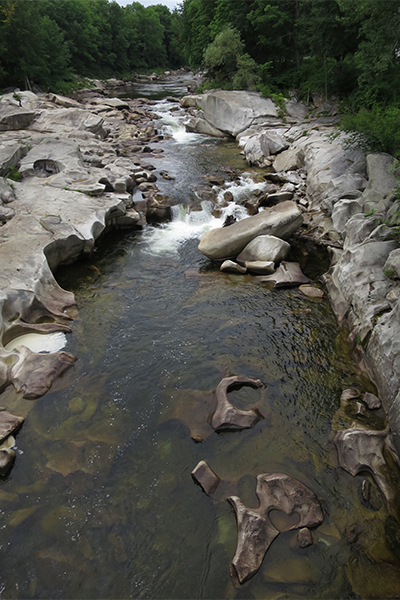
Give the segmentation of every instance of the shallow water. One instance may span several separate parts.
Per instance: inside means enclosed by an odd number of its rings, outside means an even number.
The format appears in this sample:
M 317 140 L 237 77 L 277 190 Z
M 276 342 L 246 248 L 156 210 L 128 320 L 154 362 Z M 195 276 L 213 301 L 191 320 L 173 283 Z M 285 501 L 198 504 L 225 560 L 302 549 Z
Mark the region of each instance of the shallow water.
M 59 283 L 76 294 L 79 312 L 65 348 L 80 358 L 75 367 L 59 380 L 52 392 L 33 403 L 27 420 L 17 438 L 17 459 L 10 477 L 0 484 L 0 591 L 3 598 L 391 598 L 400 596 L 399 528 L 378 494 L 375 507 L 367 506 L 360 499 L 361 476 L 353 477 L 338 467 L 330 439 L 333 423 L 346 417 L 338 413 L 341 390 L 350 386 L 373 390 L 354 368 L 327 300 L 318 303 L 308 300 L 297 290 L 271 290 L 248 276 L 224 275 L 196 249 L 201 228 L 218 224 L 206 210 L 191 222 L 186 210 L 178 210 L 171 225 L 134 234 L 106 236 L 91 259 L 58 271 Z M 257 575 L 236 590 L 229 576 L 229 565 L 235 551 L 237 530 L 234 512 L 226 501 L 211 500 L 191 478 L 191 470 L 204 459 L 221 478 L 237 486 L 236 491 L 246 505 L 256 507 L 255 478 L 260 473 L 286 473 L 308 485 L 321 501 L 325 522 L 313 532 L 314 544 L 302 550 L 294 545 L 296 531 L 281 533 L 271 546 Z M 175 171 L 176 181 L 158 183 L 184 201 L 202 175 L 238 158 L 231 146 L 203 137 L 185 145 L 173 140 L 164 143 L 165 155 L 156 168 Z M 207 425 L 210 393 L 227 373 L 258 377 L 267 385 L 264 393 L 246 387 L 229 395 L 240 409 L 256 405 L 264 417 L 253 429 L 216 434 Z M 323 260 L 303 251 L 299 253 L 305 271 L 315 282 L 326 266 Z M 373 426 L 384 428 L 384 415 L 378 410 Z M 203 435 L 205 442 L 196 444 L 190 435 Z M 181 238 L 174 228 L 187 232 Z

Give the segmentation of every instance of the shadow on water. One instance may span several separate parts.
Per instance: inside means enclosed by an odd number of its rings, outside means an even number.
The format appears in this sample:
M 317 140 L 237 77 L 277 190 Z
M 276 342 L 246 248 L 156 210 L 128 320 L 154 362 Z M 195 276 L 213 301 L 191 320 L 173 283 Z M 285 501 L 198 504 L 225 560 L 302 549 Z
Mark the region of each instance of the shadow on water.
M 315 304 L 296 290 L 270 290 L 248 276 L 226 275 L 197 251 L 197 237 L 189 237 L 168 251 L 154 252 L 152 235 L 114 233 L 103 238 L 93 257 L 57 272 L 59 284 L 75 293 L 79 312 L 66 348 L 80 358 L 75 368 L 62 377 L 52 392 L 35 402 L 17 441 L 19 454 L 10 478 L 0 485 L 1 528 L 0 533 L 1 595 L 8 598 L 314 598 L 398 597 L 400 574 L 396 557 L 398 525 L 383 505 L 375 511 L 360 502 L 360 480 L 338 469 L 330 441 L 331 427 L 343 387 L 371 389 L 355 370 L 327 300 Z M 221 478 L 232 483 L 245 503 L 256 507 L 255 478 L 259 473 L 286 473 L 308 485 L 321 500 L 325 522 L 313 532 L 314 544 L 302 550 L 295 545 L 296 532 L 284 532 L 275 540 L 258 573 L 238 590 L 229 577 L 229 565 L 236 547 L 236 520 L 229 503 L 212 500 L 192 481 L 191 470 L 204 459 Z M 266 385 L 265 395 L 246 387 L 231 396 L 241 409 L 257 404 L 264 418 L 251 429 L 233 433 L 207 431 L 203 443 L 194 443 L 192 434 L 205 431 L 210 393 L 227 373 L 260 378 Z M 320 274 L 311 268 L 316 259 L 309 248 L 302 252 L 306 269 L 315 281 Z M 201 157 L 210 147 L 197 144 L 189 163 L 203 165 Z M 222 163 L 227 158 L 223 146 L 210 143 Z M 191 182 L 200 179 L 202 166 L 190 174 Z M 185 164 L 178 167 L 189 180 Z

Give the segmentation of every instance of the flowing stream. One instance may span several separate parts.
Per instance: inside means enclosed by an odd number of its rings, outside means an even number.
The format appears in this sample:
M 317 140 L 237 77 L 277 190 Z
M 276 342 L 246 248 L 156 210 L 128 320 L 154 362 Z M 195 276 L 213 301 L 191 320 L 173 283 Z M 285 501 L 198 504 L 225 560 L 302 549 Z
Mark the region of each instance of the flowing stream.
M 355 370 L 327 299 L 318 303 L 307 299 L 296 289 L 272 291 L 249 276 L 225 275 L 196 249 L 203 231 L 221 225 L 226 213 L 213 217 L 209 202 L 201 200 L 195 192 L 203 177 L 225 166 L 247 170 L 235 144 L 184 132 L 181 113 L 165 100 L 152 108 L 162 117 L 159 126 L 172 137 L 160 143 L 164 156 L 154 160 L 157 175 L 163 169 L 176 179 L 158 182 L 161 191 L 177 198 L 171 223 L 139 233 L 107 235 L 91 258 L 56 273 L 61 285 L 75 293 L 79 309 L 65 348 L 80 359 L 46 396 L 32 403 L 29 415 L 16 439 L 17 460 L 9 478 L 0 483 L 0 591 L 3 598 L 176 598 L 399 598 L 400 572 L 398 565 L 400 538 L 397 522 L 388 512 L 378 492 L 373 506 L 361 501 L 360 490 L 364 476 L 353 477 L 338 466 L 331 438 L 332 426 L 345 418 L 338 412 L 341 389 L 352 386 L 368 392 L 374 389 Z M 256 507 L 255 478 L 259 473 L 285 473 L 305 483 L 320 499 L 324 514 L 324 523 L 313 532 L 314 544 L 303 549 L 296 546 L 296 531 L 284 531 L 275 539 L 255 577 L 236 589 L 228 573 L 238 537 L 235 515 L 229 503 L 210 499 L 192 479 L 191 470 L 204 459 L 221 478 L 237 485 L 237 494 L 248 507 Z M 260 378 L 266 385 L 265 393 L 245 387 L 229 395 L 238 408 L 257 406 L 264 417 L 254 428 L 238 432 L 206 432 L 209 394 L 228 373 Z M 294 256 L 315 282 L 329 263 L 305 248 Z M 261 186 L 249 174 L 227 187 L 237 197 Z M 383 411 L 375 411 L 374 428 L 385 428 Z M 285 529 L 284 513 L 275 515 L 275 527 Z M 195 443 L 190 434 L 201 432 L 205 442 Z M 243 218 L 243 208 L 230 206 L 228 210 Z

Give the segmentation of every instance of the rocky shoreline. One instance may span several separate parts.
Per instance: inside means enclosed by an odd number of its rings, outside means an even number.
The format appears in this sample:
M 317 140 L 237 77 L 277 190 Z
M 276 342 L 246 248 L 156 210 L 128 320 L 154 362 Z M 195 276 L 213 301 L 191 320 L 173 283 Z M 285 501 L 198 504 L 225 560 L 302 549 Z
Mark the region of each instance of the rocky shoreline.
M 159 193 L 151 159 L 158 156 L 157 144 L 161 138 L 154 128 L 155 115 L 149 99 L 123 100 L 112 95 L 122 91 L 127 83 L 111 80 L 106 87 L 100 82 L 76 95 L 78 99 L 27 92 L 3 94 L 0 103 L 0 217 L 1 297 L 0 391 L 11 385 L 26 398 L 38 398 L 50 388 L 53 381 L 77 359 L 64 351 L 38 355 L 24 347 L 7 350 L 7 344 L 27 333 L 68 332 L 75 302 L 74 295 L 59 288 L 52 273 L 59 267 L 93 251 L 96 240 L 110 227 L 141 229 L 146 222 L 158 222 L 169 218 L 172 200 Z M 312 110 L 292 98 L 282 110 L 270 100 L 248 92 L 214 92 L 184 97 L 179 103 L 188 110 L 187 130 L 223 137 L 236 137 L 248 164 L 264 168 L 267 183 L 264 193 L 244 203 L 251 219 L 262 220 L 269 214 L 285 210 L 293 214 L 296 225 L 277 237 L 302 236 L 330 247 L 332 266 L 323 278 L 340 325 L 349 330 L 349 339 L 359 363 L 376 385 L 385 407 L 397 452 L 400 448 L 400 323 L 399 319 L 400 279 L 399 246 L 394 237 L 397 207 L 395 161 L 388 155 L 365 155 L 346 146 L 345 135 L 330 139 L 337 119 L 335 105 L 328 102 Z M 229 265 L 226 269 L 247 269 L 250 262 L 255 275 L 275 277 L 257 254 Z M 254 237 L 275 232 L 258 229 L 245 243 L 215 256 L 205 251 L 212 259 L 235 258 Z M 240 223 L 220 231 L 232 237 Z M 12 173 L 18 182 L 3 177 Z
M 397 229 L 399 204 L 396 190 L 398 183 L 395 159 L 387 154 L 370 154 L 366 156 L 360 151 L 351 147 L 345 134 L 336 135 L 337 108 L 333 102 L 321 103 L 312 109 L 294 99 L 287 101 L 284 110 L 274 105 L 270 99 L 262 99 L 256 93 L 219 91 L 181 99 L 191 114 L 188 125 L 190 130 L 205 133 L 235 137 L 249 164 L 267 168 L 266 179 L 275 185 L 257 204 L 256 209 L 293 202 L 303 215 L 303 224 L 296 234 L 328 247 L 331 253 L 331 267 L 323 277 L 335 313 L 341 326 L 348 330 L 348 339 L 360 367 L 376 385 L 383 402 L 396 449 L 400 453 L 400 302 L 400 254 Z M 217 258 L 231 258 L 228 252 L 221 251 Z M 203 239 L 198 248 L 204 251 Z

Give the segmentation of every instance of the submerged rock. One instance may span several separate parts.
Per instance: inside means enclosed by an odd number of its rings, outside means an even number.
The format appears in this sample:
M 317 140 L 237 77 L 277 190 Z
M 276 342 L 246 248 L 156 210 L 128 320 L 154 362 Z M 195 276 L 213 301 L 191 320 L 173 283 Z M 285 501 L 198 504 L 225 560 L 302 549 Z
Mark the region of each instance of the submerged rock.
M 287 529 L 292 530 L 307 527 L 317 527 L 323 520 L 321 506 L 315 494 L 302 483 L 287 475 L 281 474 L 262 474 L 257 477 L 257 485 L 256 492 L 259 502 L 258 509 L 248 509 L 237 496 L 233 496 L 227 499 L 235 509 L 238 525 L 238 540 L 236 552 L 231 564 L 231 575 L 242 583 L 254 575 L 260 567 L 266 553 L 272 542 L 280 533 L 270 521 L 269 514 L 273 509 L 283 511 L 286 515 L 298 514 L 298 522 L 294 525 L 289 525 Z
M 19 429 L 24 421 L 23 417 L 12 413 L 7 411 L 0 411 L 0 444 L 12 433 Z

